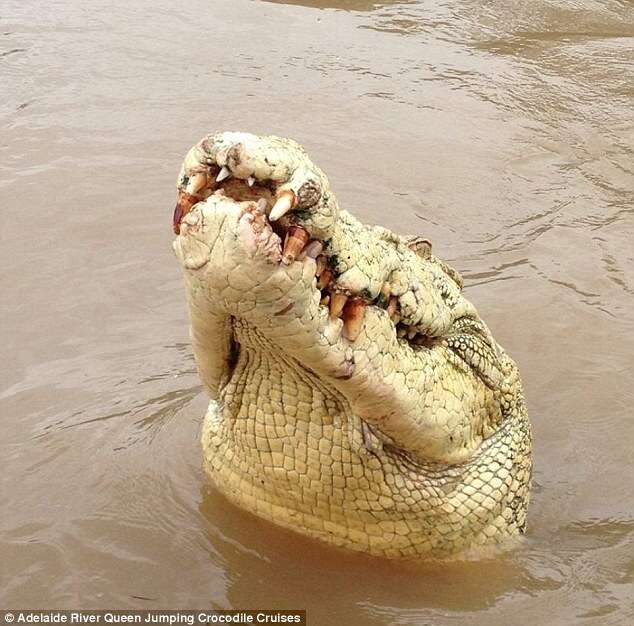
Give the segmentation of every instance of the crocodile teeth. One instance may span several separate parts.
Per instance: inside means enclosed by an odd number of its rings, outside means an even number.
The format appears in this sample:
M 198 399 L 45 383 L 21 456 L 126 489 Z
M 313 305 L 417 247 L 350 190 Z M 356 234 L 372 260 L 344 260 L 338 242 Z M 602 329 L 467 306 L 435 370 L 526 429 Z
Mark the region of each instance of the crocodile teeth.
M 322 290 L 328 286 L 332 280 L 333 276 L 332 271 L 328 269 L 324 269 L 320 275 L 317 283 L 317 287 Z
M 229 169 L 225 166 L 223 166 L 220 171 L 216 178 L 216 182 L 221 182 L 231 176 L 231 173 Z
M 269 215 L 269 219 L 271 222 L 277 220 L 288 212 L 294 207 L 296 202 L 295 195 L 292 191 L 288 190 L 280 193 Z
M 323 249 L 323 244 L 317 240 L 313 240 L 307 245 L 300 256 L 300 260 L 306 257 L 310 258 L 315 259 L 320 255 Z
M 298 226 L 291 226 L 288 231 L 285 239 L 282 257 L 282 263 L 285 265 L 290 265 L 303 250 L 310 237 L 306 230 Z
M 340 292 L 333 292 L 330 301 L 330 317 L 339 317 L 341 314 L 349 297 L 345 294 Z
M 410 341 L 411 340 L 416 336 L 417 332 L 415 328 L 410 328 L 407 333 L 407 337 Z
M 255 182 L 255 178 L 253 176 L 249 176 L 247 179 L 247 183 L 249 187 L 251 187 L 253 186 Z
M 358 337 L 362 328 L 367 303 L 361 298 L 350 298 L 346 304 L 343 311 L 343 321 L 344 319 L 343 334 L 349 341 L 355 341 Z
M 330 302 L 330 297 L 327 293 L 327 295 L 323 296 L 320 301 L 320 304 L 324 306 L 328 306 Z
M 203 173 L 196 173 L 190 177 L 186 187 L 186 192 L 192 195 L 196 194 L 206 186 L 207 182 L 207 176 Z
M 257 209 L 262 212 L 264 212 L 267 206 L 267 202 L 265 198 L 260 198 L 257 202 Z
M 189 212 L 194 204 L 200 201 L 200 198 L 188 193 L 185 191 L 181 191 L 178 196 L 178 198 L 173 215 L 173 229 L 175 234 L 180 234 L 180 224 L 182 220 Z
M 180 226 L 184 213 L 180 202 L 177 202 L 173 214 L 173 231 L 176 235 L 180 234 Z
M 405 327 L 402 326 L 397 329 L 397 337 L 402 338 L 407 334 L 407 331 Z
M 319 278 L 326 268 L 327 262 L 326 263 L 326 258 L 322 255 L 318 255 L 316 259 L 316 270 L 315 275 Z
M 392 318 L 394 317 L 397 310 L 397 305 L 398 301 L 396 297 L 394 297 L 394 296 L 390 298 L 386 309 L 389 316 Z

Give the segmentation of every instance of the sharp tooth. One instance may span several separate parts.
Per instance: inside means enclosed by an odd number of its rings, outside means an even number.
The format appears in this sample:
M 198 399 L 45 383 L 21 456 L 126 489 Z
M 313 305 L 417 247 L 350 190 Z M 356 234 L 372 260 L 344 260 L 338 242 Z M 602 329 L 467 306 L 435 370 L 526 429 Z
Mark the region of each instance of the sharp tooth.
M 330 317 L 339 317 L 341 314 L 348 299 L 348 297 L 346 294 L 339 292 L 333 292 L 330 301 Z
M 311 258 L 316 259 L 320 255 L 323 250 L 323 245 L 321 241 L 315 240 L 309 244 L 306 251 L 306 255 Z
M 295 204 L 295 194 L 291 191 L 283 191 L 278 197 L 269 215 L 269 219 L 271 222 L 277 220 L 291 210 Z
M 320 304 L 324 306 L 328 306 L 330 301 L 330 297 L 329 295 L 324 295 L 320 301 Z
M 324 271 L 326 269 L 327 263 L 325 256 L 321 255 L 321 256 L 318 255 L 316 259 L 316 270 L 315 275 L 318 277 L 322 276 L 321 275 Z
M 301 254 L 299 258 L 301 260 L 306 257 L 309 257 L 313 259 L 316 259 L 323 249 L 323 244 L 317 240 L 313 240 L 307 245 Z
M 255 178 L 253 176 L 249 176 L 247 179 L 248 186 L 251 187 L 253 186 L 255 182 Z
M 188 183 L 186 187 L 186 192 L 192 195 L 196 194 L 206 186 L 207 182 L 207 177 L 204 173 L 200 172 L 192 175 L 189 179 Z
M 416 336 L 417 332 L 415 328 L 410 328 L 407 333 L 407 337 L 410 341 L 411 340 Z
M 308 232 L 304 229 L 298 226 L 291 226 L 288 231 L 285 239 L 282 257 L 282 263 L 285 265 L 290 265 L 297 257 L 299 255 L 310 238 Z
M 180 234 L 180 224 L 182 220 L 189 212 L 194 204 L 200 201 L 200 199 L 184 191 L 180 191 L 173 215 L 173 229 L 175 234 Z
M 318 289 L 322 290 L 327 287 L 330 283 L 333 277 L 332 271 L 328 269 L 324 269 L 324 270 L 319 277 L 317 284 Z
M 180 232 L 180 224 L 182 220 L 183 215 L 183 211 L 180 203 L 177 202 L 173 214 L 173 232 L 178 235 Z
M 216 178 L 216 182 L 221 182 L 231 176 L 231 171 L 225 166 L 223 166 Z
M 395 314 L 397 309 L 398 299 L 394 296 L 390 298 L 387 307 L 386 311 L 387 309 L 388 315 L 392 318 Z
M 344 337 L 351 341 L 355 341 L 358 337 L 362 329 L 366 306 L 367 306 L 366 302 L 361 298 L 350 298 L 346 304 L 343 311 L 343 318 L 344 322 L 343 333 Z
M 399 338 L 403 338 L 406 334 L 407 333 L 407 329 L 403 326 L 402 326 L 397 329 L 397 335 Z
M 256 202 L 258 211 L 263 212 L 265 212 L 267 206 L 267 202 L 265 198 L 261 198 Z

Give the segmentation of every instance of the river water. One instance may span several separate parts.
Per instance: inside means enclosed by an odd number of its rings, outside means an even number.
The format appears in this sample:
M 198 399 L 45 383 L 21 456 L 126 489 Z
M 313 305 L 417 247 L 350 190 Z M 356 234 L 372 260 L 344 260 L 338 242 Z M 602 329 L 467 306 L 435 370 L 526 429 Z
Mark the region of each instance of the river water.
M 527 624 L 632 624 L 634 611 L 634 175 L 634 5 L 631 0 L 429 0 L 392 2 L 364 0 L 165 2 L 3 0 L 0 12 L 0 192 L 2 308 L 0 606 L 6 608 L 306 608 L 312 625 Z M 535 438 L 535 482 L 527 536 L 517 548 L 468 560 L 398 564 L 334 550 L 282 531 L 233 508 L 207 486 L 201 467 L 199 432 L 205 402 L 188 342 L 184 289 L 170 246 L 175 179 L 185 151 L 206 132 L 227 128 L 296 138 L 330 177 L 341 204 L 365 220 L 433 239 L 435 252 L 464 272 L 467 292 L 499 340 L 521 366 Z

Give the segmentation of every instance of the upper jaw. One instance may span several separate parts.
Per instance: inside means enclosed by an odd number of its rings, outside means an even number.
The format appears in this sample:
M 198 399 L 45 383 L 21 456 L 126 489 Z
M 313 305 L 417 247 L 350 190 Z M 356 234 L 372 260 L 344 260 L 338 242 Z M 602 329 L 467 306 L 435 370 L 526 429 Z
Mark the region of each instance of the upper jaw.
M 326 239 L 337 217 L 339 209 L 333 194 L 331 194 L 327 177 L 313 164 L 299 145 L 292 141 L 275 137 L 260 137 L 246 133 L 225 132 L 205 137 L 192 148 L 186 156 L 177 181 L 179 196 L 173 218 L 174 232 L 178 234 L 181 221 L 196 203 L 221 189 L 227 195 L 239 200 L 263 200 L 265 211 L 273 223 L 289 213 L 303 214 L 304 227 L 316 237 Z

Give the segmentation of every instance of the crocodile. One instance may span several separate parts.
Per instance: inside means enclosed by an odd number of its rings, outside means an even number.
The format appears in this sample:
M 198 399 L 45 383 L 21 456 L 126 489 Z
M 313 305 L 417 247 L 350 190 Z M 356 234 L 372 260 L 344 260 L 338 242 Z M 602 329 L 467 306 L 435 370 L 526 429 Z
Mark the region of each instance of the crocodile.
M 433 254 L 431 243 L 422 237 L 404 237 L 378 225 L 365 225 L 340 206 L 326 176 L 295 140 L 238 132 L 222 132 L 205 136 L 188 151 L 178 176 L 173 247 L 183 273 L 189 311 L 191 341 L 199 375 L 211 399 L 202 426 L 203 465 L 215 488 L 234 504 L 270 522 L 335 546 L 384 557 L 401 559 L 457 555 L 481 544 L 497 543 L 525 532 L 532 470 L 532 434 L 517 366 L 495 340 L 473 305 L 463 296 L 461 274 Z

